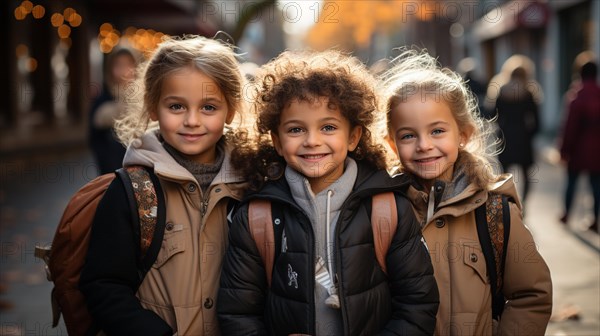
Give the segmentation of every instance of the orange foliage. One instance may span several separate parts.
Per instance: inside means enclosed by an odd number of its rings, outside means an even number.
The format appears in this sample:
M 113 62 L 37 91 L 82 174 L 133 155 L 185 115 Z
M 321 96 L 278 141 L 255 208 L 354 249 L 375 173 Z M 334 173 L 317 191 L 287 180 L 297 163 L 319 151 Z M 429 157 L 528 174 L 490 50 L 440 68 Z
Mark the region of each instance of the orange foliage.
M 389 34 L 392 30 L 396 30 L 409 19 L 428 20 L 432 19 L 439 6 L 438 1 L 416 0 L 361 1 L 357 0 L 346 1 L 342 0 L 332 1 L 324 0 L 319 19 L 307 34 L 306 43 L 313 48 L 319 50 L 335 47 L 348 51 L 369 46 L 373 33 Z

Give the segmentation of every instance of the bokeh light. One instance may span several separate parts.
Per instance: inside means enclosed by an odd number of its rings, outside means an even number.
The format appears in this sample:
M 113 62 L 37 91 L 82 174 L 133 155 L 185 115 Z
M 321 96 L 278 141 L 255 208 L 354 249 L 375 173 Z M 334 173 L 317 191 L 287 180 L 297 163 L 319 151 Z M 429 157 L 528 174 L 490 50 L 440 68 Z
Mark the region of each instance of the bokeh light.
M 45 14 L 45 8 L 41 5 L 35 5 L 32 10 L 32 14 L 34 18 L 38 19 L 42 18 Z

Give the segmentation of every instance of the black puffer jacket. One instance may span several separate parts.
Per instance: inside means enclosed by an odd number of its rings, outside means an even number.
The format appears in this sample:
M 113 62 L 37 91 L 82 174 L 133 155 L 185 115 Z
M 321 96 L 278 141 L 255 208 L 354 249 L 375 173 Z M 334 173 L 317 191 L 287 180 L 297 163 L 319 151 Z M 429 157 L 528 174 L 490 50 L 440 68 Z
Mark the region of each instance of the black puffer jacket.
M 260 192 L 249 197 L 236 214 L 230 233 L 230 245 L 224 261 L 218 300 L 218 311 L 221 330 L 224 335 L 287 335 L 295 333 L 316 335 L 314 294 L 315 278 L 315 240 L 310 221 L 305 212 L 294 202 L 285 177 L 266 185 Z M 400 191 L 406 184 L 404 176 L 391 179 L 386 172 L 369 169 L 359 164 L 358 176 L 352 192 L 343 204 L 336 227 L 336 265 L 341 265 L 338 272 L 342 319 L 345 335 L 374 335 L 379 333 L 393 335 L 433 335 L 438 304 L 438 292 L 428 251 L 423 243 L 420 229 L 407 199 L 398 192 L 396 196 L 399 224 L 387 256 L 388 276 L 383 272 L 376 260 L 370 216 L 372 195 L 388 191 Z M 268 287 L 263 263 L 248 228 L 248 201 L 258 198 L 271 200 L 273 219 L 280 219 L 279 225 L 274 225 L 276 243 L 272 285 Z M 288 274 L 288 265 L 296 272 L 298 288 L 291 286 Z M 284 230 L 287 238 L 287 251 L 281 253 L 281 238 Z

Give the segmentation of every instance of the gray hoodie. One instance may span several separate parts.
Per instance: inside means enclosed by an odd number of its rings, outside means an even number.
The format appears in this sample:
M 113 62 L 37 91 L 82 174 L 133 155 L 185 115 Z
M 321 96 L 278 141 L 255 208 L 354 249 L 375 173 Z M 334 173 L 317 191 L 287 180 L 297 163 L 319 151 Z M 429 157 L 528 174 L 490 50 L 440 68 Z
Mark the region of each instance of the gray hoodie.
M 358 168 L 354 159 L 347 158 L 343 175 L 321 192 L 315 195 L 312 191 L 309 181 L 304 176 L 288 166 L 285 172 L 285 177 L 290 187 L 292 195 L 295 201 L 306 213 L 310 218 L 315 238 L 315 255 L 327 264 L 328 260 L 327 244 L 330 244 L 330 250 L 333 254 L 335 250 L 335 230 L 337 221 L 342 205 L 350 194 L 357 177 Z M 317 335 L 343 335 L 342 319 L 340 310 L 331 308 L 325 305 L 325 301 L 330 295 L 327 288 L 323 286 L 321 281 L 315 281 L 315 302 Z M 330 241 L 326 241 L 327 231 L 327 217 L 330 222 Z M 331 268 L 335 273 L 335 255 L 330 255 L 329 262 L 332 262 Z M 330 201 L 329 212 L 326 204 Z M 315 260 L 316 265 L 319 260 Z

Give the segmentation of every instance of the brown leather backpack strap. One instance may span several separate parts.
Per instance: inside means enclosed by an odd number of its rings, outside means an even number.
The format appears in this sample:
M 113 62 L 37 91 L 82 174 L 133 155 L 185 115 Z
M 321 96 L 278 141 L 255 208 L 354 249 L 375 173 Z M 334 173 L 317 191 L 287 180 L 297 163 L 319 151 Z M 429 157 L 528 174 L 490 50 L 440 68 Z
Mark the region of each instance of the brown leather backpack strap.
M 372 227 L 376 258 L 380 266 L 385 273 L 387 273 L 386 256 L 397 228 L 398 222 L 397 210 L 394 192 L 387 192 L 376 195 L 372 197 L 372 202 L 371 223 Z
M 272 220 L 271 205 L 270 201 L 264 200 L 252 200 L 249 205 L 248 215 L 249 227 L 250 232 L 259 252 L 265 268 L 268 286 L 271 286 L 272 275 L 274 259 L 275 248 L 274 233 Z

